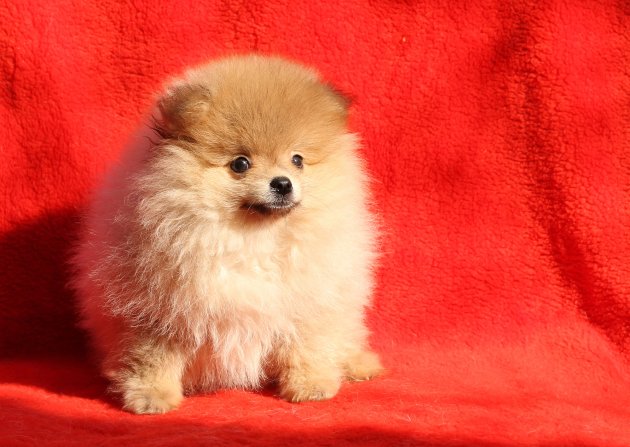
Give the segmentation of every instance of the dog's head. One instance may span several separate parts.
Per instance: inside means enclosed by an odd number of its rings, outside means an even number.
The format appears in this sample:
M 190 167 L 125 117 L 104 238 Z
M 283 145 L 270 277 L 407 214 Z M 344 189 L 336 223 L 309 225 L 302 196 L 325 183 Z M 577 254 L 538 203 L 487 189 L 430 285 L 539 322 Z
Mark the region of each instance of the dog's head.
M 316 168 L 326 164 L 338 149 L 340 138 L 346 135 L 348 101 L 328 85 L 322 82 L 314 71 L 282 59 L 256 56 L 232 57 L 189 72 L 184 79 L 175 81 L 160 99 L 157 130 L 165 141 L 189 152 L 199 164 L 204 173 L 198 174 L 201 190 L 210 197 L 212 205 L 237 213 L 257 214 L 263 216 L 283 216 L 298 207 L 308 194 L 312 174 Z

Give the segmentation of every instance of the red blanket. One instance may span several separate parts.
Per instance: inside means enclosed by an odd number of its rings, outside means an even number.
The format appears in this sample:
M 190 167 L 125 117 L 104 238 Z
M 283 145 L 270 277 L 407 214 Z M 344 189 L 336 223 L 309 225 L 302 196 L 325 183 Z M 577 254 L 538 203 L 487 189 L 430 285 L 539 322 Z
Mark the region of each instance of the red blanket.
M 630 10 L 624 1 L 383 1 L 315 2 L 311 0 L 158 3 L 149 0 L 85 2 L 34 0 L 1 0 L 0 11 L 0 445 L 300 445 L 591 446 L 630 445 L 630 77 Z M 229 391 L 188 399 L 180 409 L 164 416 L 144 417 L 122 413 L 104 392 L 105 386 L 86 358 L 82 333 L 77 330 L 65 263 L 88 192 L 114 160 L 165 79 L 191 64 L 236 51 L 278 53 L 312 65 L 354 99 L 352 127 L 363 136 L 366 158 L 374 178 L 375 199 L 386 229 L 374 308 L 369 315 L 374 344 L 390 372 L 372 382 L 345 385 L 336 399 L 321 403 L 287 404 L 268 391 L 255 393 Z

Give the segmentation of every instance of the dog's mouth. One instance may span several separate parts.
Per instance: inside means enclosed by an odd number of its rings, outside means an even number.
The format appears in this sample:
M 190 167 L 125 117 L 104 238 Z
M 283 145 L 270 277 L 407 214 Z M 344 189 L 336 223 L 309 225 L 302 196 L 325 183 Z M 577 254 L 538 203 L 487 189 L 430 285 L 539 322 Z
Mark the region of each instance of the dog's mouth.
M 263 215 L 285 215 L 289 213 L 294 208 L 299 205 L 299 202 L 287 201 L 278 201 L 263 203 L 246 203 L 242 205 L 241 209 L 245 210 L 246 212 L 251 214 L 255 213 Z

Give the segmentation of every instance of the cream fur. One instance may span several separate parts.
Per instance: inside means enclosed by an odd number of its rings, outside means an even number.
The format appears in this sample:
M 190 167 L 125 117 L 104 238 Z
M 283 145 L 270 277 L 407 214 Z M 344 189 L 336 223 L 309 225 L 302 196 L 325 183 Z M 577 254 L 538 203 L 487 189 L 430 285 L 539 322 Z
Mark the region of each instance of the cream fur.
M 372 287 L 371 270 L 375 257 L 374 220 L 367 210 L 367 181 L 357 151 L 357 139 L 346 130 L 346 103 L 312 71 L 278 58 L 245 56 L 226 59 L 189 71 L 183 78 L 172 82 L 156 108 L 159 137 L 144 127 L 93 197 L 73 262 L 83 324 L 92 337 L 105 373 L 122 397 L 125 409 L 138 413 L 162 413 L 178 405 L 184 393 L 201 392 L 224 387 L 257 388 L 267 379 L 277 379 L 281 396 L 291 401 L 331 398 L 337 391 L 343 376 L 358 380 L 368 379 L 382 370 L 377 356 L 368 350 L 364 313 Z M 300 203 L 287 213 L 260 214 L 246 205 L 270 200 L 269 181 L 278 175 L 289 177 L 294 187 L 293 200 Z M 228 164 L 239 154 L 252 160 L 252 168 L 243 175 L 233 173 Z M 304 167 L 299 169 L 290 162 L 293 153 L 304 156 Z

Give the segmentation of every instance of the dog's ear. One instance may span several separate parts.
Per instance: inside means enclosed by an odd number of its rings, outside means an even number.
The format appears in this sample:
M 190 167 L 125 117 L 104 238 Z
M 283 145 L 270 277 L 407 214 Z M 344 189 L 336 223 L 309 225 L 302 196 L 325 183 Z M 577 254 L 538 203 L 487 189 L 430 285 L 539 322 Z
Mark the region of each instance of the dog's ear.
M 352 97 L 335 86 L 329 83 L 326 83 L 325 87 L 329 96 L 333 99 L 338 106 L 342 116 L 345 121 L 348 117 L 349 110 L 353 103 Z
M 340 106 L 347 110 L 351 107 L 353 102 L 353 98 L 347 93 L 343 91 L 337 87 L 329 83 L 326 86 L 331 94 L 333 95 Z
M 208 117 L 211 104 L 211 95 L 209 90 L 202 85 L 179 81 L 170 85 L 158 100 L 158 116 L 154 117 L 155 121 L 156 129 L 163 138 L 188 140 L 192 138 L 190 131 L 200 126 Z

